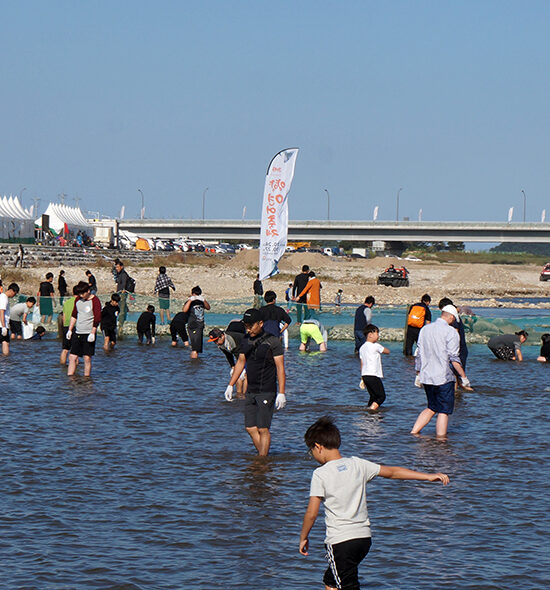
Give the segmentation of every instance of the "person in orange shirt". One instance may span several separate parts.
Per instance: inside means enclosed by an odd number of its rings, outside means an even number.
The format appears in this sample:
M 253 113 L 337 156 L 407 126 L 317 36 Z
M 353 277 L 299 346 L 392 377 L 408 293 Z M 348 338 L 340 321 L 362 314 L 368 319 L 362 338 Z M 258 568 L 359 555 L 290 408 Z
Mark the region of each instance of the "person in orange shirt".
M 307 295 L 307 305 L 305 313 L 305 319 L 309 319 L 315 316 L 315 311 L 320 309 L 320 290 L 322 289 L 322 285 L 318 279 L 317 279 L 314 271 L 310 271 L 308 283 L 298 296 L 300 298 Z

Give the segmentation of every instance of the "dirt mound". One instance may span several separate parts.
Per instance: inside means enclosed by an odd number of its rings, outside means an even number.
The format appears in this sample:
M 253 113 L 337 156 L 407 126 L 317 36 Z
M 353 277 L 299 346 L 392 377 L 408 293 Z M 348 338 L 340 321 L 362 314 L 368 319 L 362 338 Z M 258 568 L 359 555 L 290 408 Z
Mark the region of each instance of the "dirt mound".
M 458 266 L 449 272 L 443 280 L 443 284 L 450 286 L 458 286 L 467 289 L 479 288 L 480 286 L 495 287 L 503 289 L 522 286 L 520 280 L 507 270 L 495 265 L 483 264 L 468 265 Z

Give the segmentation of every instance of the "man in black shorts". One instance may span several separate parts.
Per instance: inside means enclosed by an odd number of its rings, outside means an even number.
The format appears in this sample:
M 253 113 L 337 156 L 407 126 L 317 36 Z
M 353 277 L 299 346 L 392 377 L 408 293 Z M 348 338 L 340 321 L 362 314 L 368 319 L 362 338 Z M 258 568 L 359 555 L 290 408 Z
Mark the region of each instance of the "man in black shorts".
M 270 428 L 274 409 L 280 410 L 286 405 L 285 388 L 285 375 L 283 351 L 282 345 L 279 339 L 271 334 L 264 332 L 261 310 L 250 309 L 245 312 L 243 319 L 247 333 L 241 343 L 241 350 L 230 381 L 225 393 L 226 401 L 233 401 L 233 389 L 246 365 L 249 389 L 245 399 L 245 428 L 260 456 L 267 456 L 271 441 Z

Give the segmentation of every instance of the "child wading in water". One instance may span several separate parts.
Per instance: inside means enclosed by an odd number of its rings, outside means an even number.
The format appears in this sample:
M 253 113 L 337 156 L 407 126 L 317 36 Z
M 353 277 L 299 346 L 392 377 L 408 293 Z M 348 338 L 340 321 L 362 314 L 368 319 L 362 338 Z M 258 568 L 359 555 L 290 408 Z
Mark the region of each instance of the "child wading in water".
M 368 406 L 368 410 L 377 410 L 382 404 L 386 398 L 384 387 L 382 382 L 383 374 L 382 369 L 381 354 L 390 354 L 389 350 L 378 343 L 379 337 L 379 331 L 378 327 L 372 324 L 368 324 L 363 331 L 367 341 L 360 348 L 359 353 L 361 364 L 361 376 L 362 374 L 361 389 L 366 387 L 370 396 Z
M 392 479 L 430 481 L 440 481 L 445 485 L 449 483 L 449 477 L 443 473 L 425 473 L 411 470 L 401 467 L 379 465 L 357 457 L 342 457 L 339 451 L 341 441 L 340 432 L 330 417 L 323 417 L 309 427 L 304 438 L 310 453 L 321 466 L 314 471 L 311 482 L 309 503 L 304 517 L 300 539 L 299 552 L 307 557 L 309 544 L 308 537 L 317 517 L 321 502 L 325 503 L 326 536 L 325 540 L 326 554 L 329 566 L 323 577 L 326 590 L 346 590 L 359 589 L 358 566 L 367 554 L 371 545 L 371 534 L 366 499 L 366 484 L 376 476 Z

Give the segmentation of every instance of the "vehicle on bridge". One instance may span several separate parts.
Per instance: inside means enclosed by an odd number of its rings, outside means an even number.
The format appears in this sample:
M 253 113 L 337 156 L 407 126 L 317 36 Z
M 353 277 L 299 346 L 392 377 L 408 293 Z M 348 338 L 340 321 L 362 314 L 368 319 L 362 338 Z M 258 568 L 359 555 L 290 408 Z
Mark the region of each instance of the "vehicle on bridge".
M 408 279 L 409 272 L 404 266 L 400 268 L 395 268 L 393 264 L 378 276 L 377 283 L 378 285 L 382 285 L 396 287 L 409 287 L 409 277 Z

